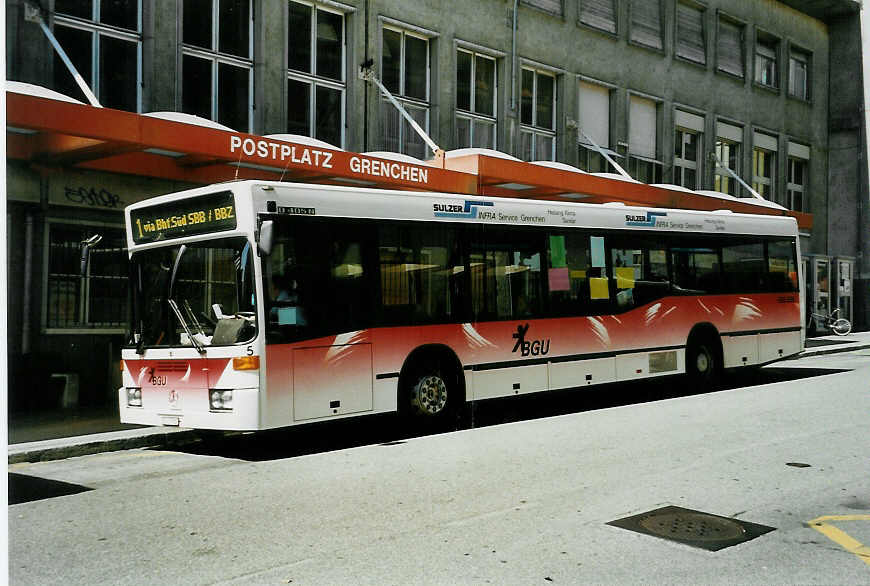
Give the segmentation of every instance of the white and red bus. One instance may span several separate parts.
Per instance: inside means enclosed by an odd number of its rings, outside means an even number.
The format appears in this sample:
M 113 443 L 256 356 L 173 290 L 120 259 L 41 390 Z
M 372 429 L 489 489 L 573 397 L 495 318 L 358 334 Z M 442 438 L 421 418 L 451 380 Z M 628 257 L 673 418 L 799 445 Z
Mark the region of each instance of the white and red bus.
M 125 209 L 134 294 L 130 341 L 122 352 L 123 386 L 119 392 L 121 421 L 129 423 L 229 430 L 258 430 L 371 413 L 398 412 L 438 422 L 470 401 L 685 373 L 702 384 L 712 382 L 723 369 L 763 365 L 801 352 L 804 338 L 801 264 L 796 221 L 788 217 L 483 197 L 243 180 L 149 199 Z

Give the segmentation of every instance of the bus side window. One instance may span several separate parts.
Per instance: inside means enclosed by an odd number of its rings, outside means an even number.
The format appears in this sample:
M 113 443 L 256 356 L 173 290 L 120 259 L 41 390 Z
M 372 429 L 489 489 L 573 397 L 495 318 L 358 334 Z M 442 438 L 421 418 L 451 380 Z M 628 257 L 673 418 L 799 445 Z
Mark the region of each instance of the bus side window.
M 673 281 L 676 292 L 686 294 L 712 294 L 722 292 L 721 274 L 720 270 L 719 255 L 715 249 L 709 248 L 686 248 L 677 246 L 671 249 L 673 273 Z
M 767 287 L 767 271 L 764 265 L 764 246 L 762 242 L 726 244 L 722 248 L 722 256 L 724 283 L 724 290 L 730 292 L 743 292 L 748 293 L 765 291 Z
M 542 247 L 538 246 L 539 238 L 523 230 L 497 229 L 487 229 L 484 250 L 471 250 L 472 292 L 472 307 L 476 321 L 488 320 L 525 319 L 543 317 L 542 304 L 543 279 L 542 272 Z
M 789 240 L 777 240 L 768 242 L 768 262 L 767 266 L 768 276 L 768 292 L 798 292 L 797 273 L 797 265 L 795 259 L 795 250 L 793 242 Z

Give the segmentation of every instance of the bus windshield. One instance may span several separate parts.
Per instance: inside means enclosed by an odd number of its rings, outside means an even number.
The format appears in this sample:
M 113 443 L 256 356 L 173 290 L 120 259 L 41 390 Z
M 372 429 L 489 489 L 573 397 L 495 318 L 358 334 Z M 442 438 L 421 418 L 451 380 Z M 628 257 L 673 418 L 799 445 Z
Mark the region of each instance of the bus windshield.
M 234 345 L 252 340 L 257 331 L 252 249 L 245 238 L 226 238 L 158 248 L 135 253 L 132 258 L 133 306 L 133 320 L 130 343 L 141 353 L 145 347 L 193 347 L 202 352 L 205 347 Z

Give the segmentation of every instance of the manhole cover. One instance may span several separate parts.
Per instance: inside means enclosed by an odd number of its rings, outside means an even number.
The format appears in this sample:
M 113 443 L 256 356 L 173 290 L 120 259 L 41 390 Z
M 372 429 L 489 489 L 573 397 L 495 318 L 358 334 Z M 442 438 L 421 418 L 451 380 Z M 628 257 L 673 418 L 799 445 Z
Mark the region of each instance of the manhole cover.
M 673 506 L 670 506 L 607 523 L 614 526 L 712 551 L 717 551 L 749 540 L 774 530 L 774 528 L 739 520 Z

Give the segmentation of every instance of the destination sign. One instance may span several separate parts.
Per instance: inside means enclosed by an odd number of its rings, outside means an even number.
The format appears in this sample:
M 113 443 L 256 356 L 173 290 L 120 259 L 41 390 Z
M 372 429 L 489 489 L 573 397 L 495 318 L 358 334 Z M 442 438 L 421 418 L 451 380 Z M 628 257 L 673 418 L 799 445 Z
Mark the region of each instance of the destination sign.
M 138 244 L 193 235 L 234 229 L 237 225 L 236 211 L 232 192 L 223 192 L 159 205 L 131 210 L 130 217 L 133 239 Z

